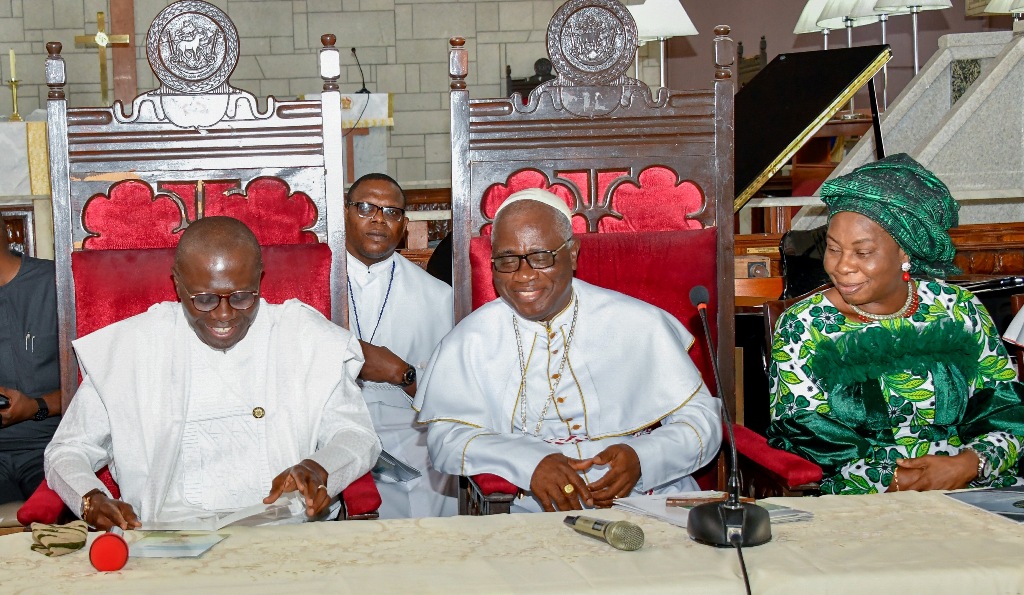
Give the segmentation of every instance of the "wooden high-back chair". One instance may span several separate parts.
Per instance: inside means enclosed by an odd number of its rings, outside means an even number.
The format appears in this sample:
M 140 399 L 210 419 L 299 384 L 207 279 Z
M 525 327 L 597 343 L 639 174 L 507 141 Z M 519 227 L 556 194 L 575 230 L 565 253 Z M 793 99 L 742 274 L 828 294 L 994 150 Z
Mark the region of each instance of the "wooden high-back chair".
M 706 285 L 711 295 L 709 309 L 724 385 L 719 392 L 733 408 L 734 299 L 733 280 L 733 86 L 730 67 L 735 55 L 728 27 L 716 27 L 714 72 L 708 71 L 712 89 L 692 91 L 653 90 L 627 75 L 637 46 L 636 25 L 625 7 L 614 0 L 569 0 L 556 11 L 547 30 L 547 48 L 557 76 L 532 91 L 524 104 L 520 97 L 471 100 L 467 82 L 469 58 L 463 38 L 451 39 L 450 60 L 453 230 L 453 280 L 456 322 L 496 295 L 491 280 L 490 227 L 497 207 L 514 191 L 532 187 L 546 188 L 564 199 L 574 214 L 573 227 L 581 243 L 577 278 L 649 301 L 679 318 L 698 337 L 689 353 L 713 392 L 717 392 L 699 318 L 688 297 L 693 285 Z M 475 512 L 505 510 L 507 504 L 477 501 L 467 507 Z M 705 484 L 714 485 L 715 470 L 704 473 Z M 477 492 L 501 492 L 486 486 Z
M 234 25 L 222 10 L 205 2 L 192 0 L 168 5 L 151 24 L 145 45 L 149 61 L 160 86 L 135 97 L 128 111 L 118 100 L 113 106 L 68 108 L 65 92 L 67 74 L 60 43 L 47 43 L 46 77 L 48 86 L 47 119 L 54 220 L 59 332 L 63 402 L 66 409 L 79 383 L 78 366 L 71 343 L 75 338 L 141 312 L 156 302 L 178 300 L 170 277 L 174 248 L 184 228 L 204 216 L 225 215 L 240 219 L 254 231 L 263 249 L 264 270 L 260 296 L 275 304 L 295 297 L 314 307 L 337 324 L 347 327 L 341 108 L 339 86 L 340 56 L 334 35 L 324 35 L 319 53 L 319 75 L 323 83 L 320 101 L 280 101 L 268 96 L 264 111 L 253 94 L 231 86 L 229 78 L 239 58 L 239 39 Z M 380 500 L 369 474 L 346 489 L 344 499 L 349 517 L 375 516 Z

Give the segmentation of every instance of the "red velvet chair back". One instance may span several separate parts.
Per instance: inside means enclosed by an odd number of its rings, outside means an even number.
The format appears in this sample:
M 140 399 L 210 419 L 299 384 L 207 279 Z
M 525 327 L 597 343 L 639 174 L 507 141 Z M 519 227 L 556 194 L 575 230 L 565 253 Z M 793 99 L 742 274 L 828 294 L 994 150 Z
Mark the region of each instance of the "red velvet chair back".
M 78 336 L 83 336 L 113 323 L 144 312 L 154 303 L 178 300 L 170 274 L 174 256 L 174 248 L 155 248 L 136 250 L 90 250 L 75 252 L 72 256 L 72 270 L 75 283 L 76 331 Z M 329 286 L 331 250 L 326 244 L 263 246 L 264 274 L 261 283 L 261 297 L 270 303 L 280 303 L 295 297 L 312 306 L 326 316 L 330 314 L 330 294 L 324 289 Z M 124 274 L 110 274 L 119 270 Z
M 733 87 L 730 69 L 734 53 L 727 26 L 716 28 L 714 78 L 709 67 L 710 90 L 678 91 L 661 88 L 655 95 L 645 84 L 628 76 L 637 44 L 636 26 L 625 7 L 615 0 L 569 0 L 554 14 L 547 31 L 547 48 L 558 77 L 534 89 L 525 102 L 519 97 L 471 100 L 467 82 L 469 58 L 463 38 L 452 38 L 450 52 L 453 237 L 453 278 L 457 321 L 495 296 L 491 278 L 489 232 L 497 208 L 512 192 L 533 187 L 548 189 L 563 199 L 574 214 L 573 227 L 581 243 L 577 278 L 643 299 L 672 313 L 698 338 L 691 352 L 709 387 L 715 384 L 699 321 L 688 297 L 694 285 L 705 285 L 711 294 L 710 314 L 724 380 L 720 392 L 733 408 L 734 314 L 733 257 Z
M 159 87 L 135 97 L 128 109 L 119 102 L 103 107 L 69 108 L 65 99 L 66 67 L 59 43 L 47 43 L 48 133 L 54 218 L 62 367 L 65 406 L 77 387 L 77 366 L 70 343 L 76 336 L 145 310 L 156 301 L 175 298 L 168 277 L 170 254 L 184 228 L 203 216 L 228 215 L 246 222 L 264 247 L 267 268 L 262 290 L 275 301 L 298 296 L 341 325 L 347 325 L 344 245 L 343 150 L 340 95 L 337 83 L 341 62 L 333 35 L 323 35 L 318 67 L 324 86 L 320 101 L 279 101 L 269 96 L 262 112 L 254 95 L 230 85 L 229 77 L 240 55 L 237 29 L 224 12 L 209 3 L 174 3 L 159 13 L 150 28 L 146 50 Z M 164 41 L 186 35 L 210 42 L 197 53 L 182 55 Z M 198 28 L 209 35 L 199 37 L 181 27 Z

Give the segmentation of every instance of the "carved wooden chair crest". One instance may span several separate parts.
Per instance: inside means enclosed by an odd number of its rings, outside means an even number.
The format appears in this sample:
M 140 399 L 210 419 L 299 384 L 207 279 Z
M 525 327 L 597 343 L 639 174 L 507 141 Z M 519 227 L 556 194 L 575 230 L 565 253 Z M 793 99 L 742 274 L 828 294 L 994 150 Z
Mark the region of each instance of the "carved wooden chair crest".
M 155 302 L 177 300 L 169 272 L 178 238 L 188 224 L 204 216 L 228 215 L 246 222 L 263 246 L 265 271 L 261 288 L 263 297 L 273 303 L 296 297 L 317 308 L 337 324 L 347 326 L 344 243 L 343 152 L 339 87 L 340 59 L 333 35 L 324 35 L 319 53 L 319 74 L 324 84 L 321 101 L 280 101 L 268 96 L 264 111 L 253 94 L 231 86 L 229 78 L 239 59 L 239 35 L 229 17 L 216 6 L 197 0 L 183 0 L 166 6 L 151 24 L 145 44 L 149 62 L 160 86 L 135 97 L 128 112 L 119 100 L 113 106 L 69 108 L 65 97 L 66 67 L 59 43 L 47 43 L 46 75 L 48 88 L 47 121 L 54 216 L 63 399 L 66 407 L 78 385 L 78 367 L 71 344 L 72 339 L 145 310 Z M 380 501 L 369 475 L 356 483 L 372 494 L 357 507 L 351 506 L 348 489 L 344 497 L 353 516 L 374 515 Z
M 626 75 L 637 47 L 637 28 L 625 6 L 613 0 L 569 0 L 556 11 L 547 28 L 547 49 L 557 77 L 532 90 L 525 104 L 517 98 L 470 100 L 467 87 L 468 55 L 462 38 L 451 39 L 450 60 L 453 228 L 453 271 L 457 320 L 496 296 L 491 281 L 489 232 L 496 208 L 513 192 L 530 187 L 546 188 L 564 199 L 574 214 L 573 227 L 582 244 L 576 277 L 641 298 L 672 313 L 699 336 L 699 319 L 687 296 L 692 285 L 703 284 L 711 291 L 710 312 L 718 339 L 718 356 L 723 370 L 733 370 L 733 327 L 733 90 L 730 69 L 735 54 L 726 26 L 716 28 L 714 82 L 711 90 L 679 91 L 661 88 L 655 94 L 643 83 Z M 508 500 L 487 499 L 491 493 L 500 493 L 503 480 L 480 476 L 468 481 L 470 501 L 462 492 L 462 513 L 507 510 Z M 714 385 L 708 354 L 701 339 L 689 351 L 709 384 Z M 731 374 L 723 378 L 722 394 L 732 395 Z

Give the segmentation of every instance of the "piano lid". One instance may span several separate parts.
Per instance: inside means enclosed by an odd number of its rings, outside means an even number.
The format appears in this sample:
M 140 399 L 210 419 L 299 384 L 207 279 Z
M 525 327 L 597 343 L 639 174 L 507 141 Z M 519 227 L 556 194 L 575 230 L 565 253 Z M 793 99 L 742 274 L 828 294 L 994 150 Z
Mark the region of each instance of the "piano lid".
M 803 145 L 843 107 L 845 103 L 879 71 L 892 55 L 888 44 L 848 48 L 780 54 L 739 91 L 735 98 L 735 187 L 738 191 L 733 210 L 738 211 Z

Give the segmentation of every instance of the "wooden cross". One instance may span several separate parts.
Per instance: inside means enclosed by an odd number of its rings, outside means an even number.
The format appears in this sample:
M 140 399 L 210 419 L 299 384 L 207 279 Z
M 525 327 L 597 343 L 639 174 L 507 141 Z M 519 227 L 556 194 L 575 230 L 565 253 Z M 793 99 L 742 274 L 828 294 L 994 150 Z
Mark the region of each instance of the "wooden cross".
M 108 45 L 112 46 L 119 45 L 124 46 L 130 43 L 130 35 L 107 35 L 106 30 L 105 16 L 104 12 L 97 12 L 97 32 L 93 35 L 83 35 L 74 37 L 76 44 L 84 44 L 98 47 L 101 93 L 101 103 L 105 105 L 109 104 L 108 87 L 107 56 L 106 49 Z

